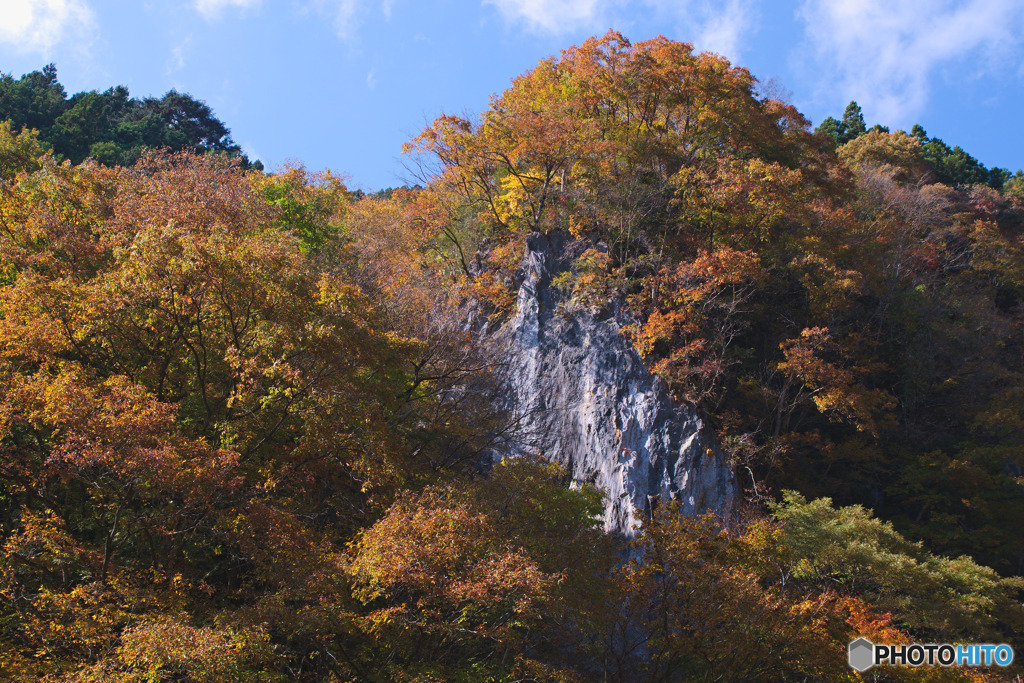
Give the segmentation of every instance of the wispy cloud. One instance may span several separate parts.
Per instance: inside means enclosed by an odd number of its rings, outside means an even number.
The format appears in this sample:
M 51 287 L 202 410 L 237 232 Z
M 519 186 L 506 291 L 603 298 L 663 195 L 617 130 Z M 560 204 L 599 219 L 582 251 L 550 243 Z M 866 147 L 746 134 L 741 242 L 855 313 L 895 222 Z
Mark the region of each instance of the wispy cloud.
M 724 2 L 711 2 L 707 0 L 646 0 L 627 5 L 619 0 L 483 0 L 483 4 L 495 6 L 507 21 L 535 32 L 557 35 L 563 35 L 579 30 L 604 31 L 609 25 L 624 25 L 637 12 L 653 13 L 670 29 L 686 40 L 693 42 L 698 49 L 716 52 L 735 60 L 739 57 L 743 41 L 755 24 L 757 0 L 728 0 Z
M 191 33 L 173 47 L 170 58 L 167 63 L 166 70 L 168 75 L 172 74 L 184 68 L 186 64 L 186 54 L 192 42 L 193 38 Z
M 483 0 L 484 4 L 493 4 L 508 21 L 523 24 L 529 29 L 554 34 L 558 34 L 591 26 L 600 16 L 600 11 L 609 3 L 605 0 Z
M 21 51 L 47 53 L 60 42 L 74 41 L 79 49 L 91 42 L 96 30 L 95 18 L 92 10 L 84 0 L 0 0 L 0 42 L 11 46 Z
M 262 160 L 254 145 L 250 141 L 246 141 L 240 144 L 243 153 L 252 161 L 262 161 Z
M 729 0 L 724 6 L 705 3 L 691 10 L 679 12 L 678 20 L 684 22 L 692 22 L 698 31 L 695 44 L 698 48 L 722 54 L 735 62 L 741 58 L 742 43 L 756 22 L 756 9 L 754 0 Z
M 249 9 L 259 6 L 263 0 L 194 0 L 194 6 L 206 19 L 211 20 L 219 17 L 224 9 L 229 8 Z
M 1024 4 L 1017 0 L 937 0 L 925 6 L 917 0 L 804 0 L 799 16 L 806 22 L 807 37 L 813 53 L 803 58 L 815 60 L 815 70 L 822 74 L 820 88 L 829 90 L 836 107 L 851 99 L 858 100 L 868 117 L 896 125 L 906 125 L 925 108 L 929 98 L 929 84 L 938 69 L 949 66 L 965 67 L 971 72 L 968 77 L 1005 69 L 1005 56 L 1020 50 L 1024 31 Z
M 358 0 L 335 0 L 335 3 L 328 3 L 334 5 L 334 12 L 333 23 L 335 31 L 340 38 L 347 39 L 353 37 L 356 24 L 356 13 L 359 8 L 359 4 Z
M 358 24 L 359 15 L 364 8 L 364 0 L 310 0 L 300 6 L 302 14 L 311 13 L 329 21 L 338 37 L 345 41 L 354 37 Z M 385 10 L 390 12 L 390 3 L 385 3 Z
M 377 82 L 376 74 L 374 68 L 371 68 L 366 77 L 366 84 L 369 89 L 375 89 Z

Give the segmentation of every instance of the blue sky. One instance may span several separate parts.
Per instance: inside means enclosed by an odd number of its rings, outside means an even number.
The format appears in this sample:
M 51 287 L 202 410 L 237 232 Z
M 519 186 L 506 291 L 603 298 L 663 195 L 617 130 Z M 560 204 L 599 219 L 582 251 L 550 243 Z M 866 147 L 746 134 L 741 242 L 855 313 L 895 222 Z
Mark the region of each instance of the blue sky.
M 1020 0 L 720 0 L 435 0 L 0 0 L 0 71 L 18 76 L 52 61 L 69 93 L 125 84 L 134 96 L 161 95 L 172 87 L 206 101 L 246 151 L 272 169 L 290 160 L 348 175 L 351 186 L 369 190 L 401 184 L 406 177 L 399 149 L 440 113 L 476 114 L 515 77 L 544 58 L 614 27 L 635 42 L 660 34 L 723 54 L 764 81 L 775 80 L 814 125 L 830 114 L 839 116 L 850 99 L 860 102 L 868 122 L 906 128 L 919 121 L 931 135 L 961 146 L 991 167 L 1024 168 L 1024 132 L 1020 129 L 1024 98 L 1024 3 Z

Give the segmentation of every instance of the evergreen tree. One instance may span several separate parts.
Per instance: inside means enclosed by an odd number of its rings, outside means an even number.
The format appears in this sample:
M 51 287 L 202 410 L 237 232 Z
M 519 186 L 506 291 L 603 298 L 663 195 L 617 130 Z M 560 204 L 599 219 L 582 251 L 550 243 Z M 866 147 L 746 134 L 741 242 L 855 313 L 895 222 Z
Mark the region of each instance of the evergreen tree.
M 837 144 L 839 144 L 840 138 L 844 130 L 843 123 L 833 117 L 829 116 L 815 129 L 815 133 L 823 134 L 831 139 Z
M 173 151 L 218 152 L 241 158 L 242 166 L 248 168 L 251 164 L 231 138 L 228 128 L 214 116 L 209 106 L 187 94 L 171 90 L 161 98 L 150 97 L 140 100 L 131 97 L 126 86 L 118 86 L 102 91 L 79 92 L 69 98 L 58 80 L 56 66 L 49 64 L 42 69 L 15 79 L 9 74 L 0 75 L 0 121 L 9 120 L 14 131 L 24 128 L 38 130 L 38 139 L 49 145 L 58 157 L 68 159 L 77 164 L 90 157 L 106 165 L 131 164 L 139 158 L 145 148 L 168 148 Z
M 846 143 L 867 131 L 861 108 L 855 101 L 851 101 L 845 109 L 842 121 L 842 132 L 840 138 L 840 143 Z

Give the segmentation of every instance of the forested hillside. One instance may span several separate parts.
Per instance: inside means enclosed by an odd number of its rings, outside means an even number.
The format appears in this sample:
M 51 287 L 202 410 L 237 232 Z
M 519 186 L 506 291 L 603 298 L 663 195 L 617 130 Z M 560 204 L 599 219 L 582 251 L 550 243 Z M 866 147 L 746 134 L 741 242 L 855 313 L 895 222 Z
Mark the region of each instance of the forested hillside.
M 175 151 L 218 152 L 239 157 L 244 168 L 251 163 L 232 140 L 228 130 L 205 103 L 172 90 L 161 98 L 149 97 L 139 100 L 131 97 L 126 86 L 111 87 L 105 91 L 80 92 L 68 97 L 58 79 L 55 65 L 51 64 L 15 80 L 10 74 L 0 74 L 0 120 L 8 120 L 15 131 L 27 128 L 36 130 L 41 141 L 50 147 L 58 158 L 68 159 L 77 164 L 88 158 L 110 165 L 135 163 L 145 148 L 167 148 Z
M 983 183 L 999 191 L 1012 178 L 1019 182 L 1022 176 L 1021 170 L 1014 177 L 1008 169 L 997 167 L 989 169 L 959 146 L 949 147 L 942 139 L 929 137 L 923 127 L 916 123 L 911 129 L 910 134 L 918 139 L 920 146 L 920 154 L 931 174 L 927 180 L 961 188 Z M 890 133 L 889 128 L 878 123 L 867 129 L 860 106 L 854 101 L 849 103 L 841 120 L 828 116 L 814 131 L 828 137 L 838 144 L 845 144 L 868 132 Z
M 749 71 L 664 37 L 634 44 L 614 32 L 548 59 L 513 81 L 476 120 L 442 116 L 406 146 L 423 186 L 367 196 L 350 193 L 338 176 L 294 167 L 269 174 L 248 167 L 224 134 L 181 144 L 130 134 L 137 114 L 106 116 L 105 138 L 71 151 L 59 131 L 95 102 L 137 102 L 112 91 L 65 98 L 52 70 L 0 83 L 0 225 L 0 671 L 15 681 L 183 681 L 862 680 L 846 663 L 847 642 L 1006 642 L 1024 648 L 1024 460 L 1024 179 L 976 163 L 977 177 L 950 176 L 935 139 L 855 125 L 857 112 L 816 132 L 790 104 L 761 94 Z M 653 510 L 632 540 L 607 536 L 601 530 L 602 493 L 535 456 L 486 465 L 523 427 L 500 407 L 499 363 L 480 336 L 514 314 L 526 239 L 536 233 L 563 235 L 574 266 L 555 283 L 565 293 L 562 315 L 622 316 L 624 334 L 677 400 L 695 406 L 714 427 L 745 492 L 728 520 L 684 516 L 669 502 Z M 1015 680 L 1018 668 L 873 668 L 873 680 Z M 62 101 L 65 114 L 34 119 L 6 101 L 15 91 L 28 102 Z

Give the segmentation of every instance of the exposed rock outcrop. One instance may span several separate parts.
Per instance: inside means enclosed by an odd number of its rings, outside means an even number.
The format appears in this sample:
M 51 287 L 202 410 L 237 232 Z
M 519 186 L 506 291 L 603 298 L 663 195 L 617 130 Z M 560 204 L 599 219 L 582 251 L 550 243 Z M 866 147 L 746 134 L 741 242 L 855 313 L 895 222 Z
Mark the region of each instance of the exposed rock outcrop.
M 516 313 L 492 338 L 506 355 L 505 380 L 508 406 L 523 426 L 521 450 L 535 451 L 565 466 L 575 480 L 593 483 L 607 493 L 605 524 L 606 530 L 630 536 L 635 522 L 661 501 L 678 500 L 686 514 L 712 510 L 726 514 L 736 494 L 735 479 L 712 433 L 692 407 L 677 404 L 663 389 L 659 378 L 649 373 L 633 346 L 619 333 L 620 321 L 615 314 L 603 320 L 585 312 L 562 313 L 558 309 L 562 293 L 550 285 L 552 277 L 568 268 L 565 235 L 555 233 L 548 235 L 534 234 L 528 238 Z

